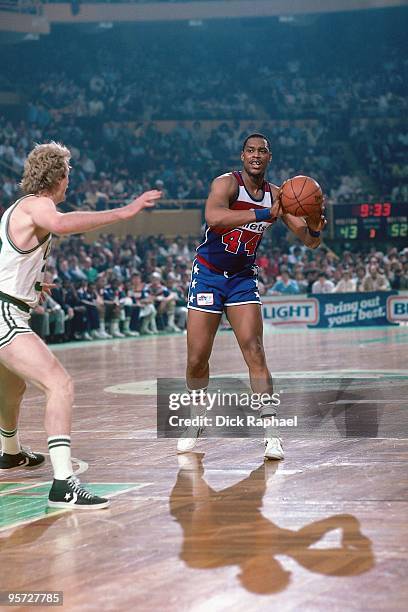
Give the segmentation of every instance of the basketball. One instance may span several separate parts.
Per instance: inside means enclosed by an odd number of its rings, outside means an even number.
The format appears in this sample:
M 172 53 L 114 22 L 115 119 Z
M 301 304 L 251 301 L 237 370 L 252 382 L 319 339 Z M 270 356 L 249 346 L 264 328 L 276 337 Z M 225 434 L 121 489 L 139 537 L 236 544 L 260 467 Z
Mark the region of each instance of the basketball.
M 301 175 L 299 175 L 285 181 L 282 185 L 280 191 L 280 199 L 284 212 L 297 216 L 308 216 L 319 213 L 323 200 L 323 193 L 321 187 L 313 178 Z

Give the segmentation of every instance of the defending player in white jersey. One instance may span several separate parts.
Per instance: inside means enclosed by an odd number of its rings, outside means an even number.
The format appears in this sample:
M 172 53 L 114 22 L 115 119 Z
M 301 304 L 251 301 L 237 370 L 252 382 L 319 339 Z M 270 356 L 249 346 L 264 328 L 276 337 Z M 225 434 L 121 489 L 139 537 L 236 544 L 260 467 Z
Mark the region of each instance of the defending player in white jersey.
M 0 461 L 0 471 L 39 467 L 44 461 L 44 456 L 21 447 L 17 430 L 20 406 L 26 386 L 25 381 L 31 381 L 46 394 L 45 427 L 48 437 L 48 445 L 54 476 L 48 502 L 49 506 L 84 509 L 104 508 L 109 504 L 108 500 L 94 495 L 85 489 L 74 475 L 71 461 L 70 438 L 73 398 L 73 383 L 69 375 L 45 344 L 29 327 L 30 309 L 38 304 L 42 292 L 51 288 L 43 283 L 46 260 L 50 250 L 52 234 L 63 235 L 88 231 L 133 217 L 144 208 L 152 207 L 161 196 L 161 192 L 156 190 L 146 192 L 122 208 L 98 212 L 72 212 L 63 214 L 57 211 L 57 205 L 64 201 L 68 185 L 70 152 L 65 146 L 53 142 L 34 146 L 26 161 L 21 186 L 25 195 L 6 211 L 0 223 L 0 435 L 2 446 Z

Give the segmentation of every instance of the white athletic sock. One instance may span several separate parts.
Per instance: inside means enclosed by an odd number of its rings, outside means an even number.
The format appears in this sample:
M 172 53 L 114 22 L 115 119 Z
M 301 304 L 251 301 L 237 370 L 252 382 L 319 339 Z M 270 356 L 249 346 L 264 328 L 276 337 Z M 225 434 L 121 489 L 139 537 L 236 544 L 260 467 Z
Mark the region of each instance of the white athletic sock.
M 6 430 L 0 427 L 0 434 L 2 453 L 10 454 L 14 455 L 20 453 L 21 450 L 18 431 L 17 429 L 11 430 Z
M 187 386 L 187 390 L 190 396 L 191 401 L 190 408 L 190 414 L 192 418 L 195 416 L 205 416 L 207 409 L 207 387 L 199 389 L 189 389 Z
M 73 474 L 73 469 L 71 459 L 71 438 L 67 435 L 57 435 L 48 437 L 48 447 L 54 474 L 54 478 L 58 480 L 62 480 L 66 479 Z

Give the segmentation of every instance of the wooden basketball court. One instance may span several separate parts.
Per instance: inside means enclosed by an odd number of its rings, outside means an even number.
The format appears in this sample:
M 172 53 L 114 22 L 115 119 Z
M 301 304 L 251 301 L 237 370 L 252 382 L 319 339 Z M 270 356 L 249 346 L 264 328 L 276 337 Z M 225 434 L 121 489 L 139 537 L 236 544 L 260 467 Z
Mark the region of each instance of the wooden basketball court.
M 17 472 L 2 477 L 0 499 L 1 591 L 64 591 L 64 609 L 72 611 L 115 610 L 217 611 L 296 610 L 405 610 L 408 597 L 406 574 L 408 538 L 407 444 L 406 409 L 408 328 L 370 328 L 332 331 L 269 327 L 264 339 L 272 372 L 291 374 L 299 381 L 314 372 L 323 382 L 337 377 L 364 377 L 367 397 L 353 405 L 353 411 L 370 399 L 379 427 L 364 423 L 360 436 L 326 439 L 313 436 L 285 439 L 285 461 L 264 463 L 261 439 L 205 439 L 197 445 L 196 452 L 177 457 L 174 440 L 156 440 L 155 378 L 183 376 L 185 364 L 185 336 L 178 335 L 65 345 L 54 349 L 76 381 L 76 402 L 72 440 L 76 471 L 90 488 L 112 497 L 110 509 L 90 512 L 46 511 L 46 500 L 51 471 L 49 463 L 35 472 Z M 42 423 L 44 398 L 32 388 L 26 397 L 21 423 L 21 441 L 42 452 L 47 448 Z M 245 374 L 245 366 L 232 332 L 221 332 L 217 337 L 211 365 L 213 375 Z

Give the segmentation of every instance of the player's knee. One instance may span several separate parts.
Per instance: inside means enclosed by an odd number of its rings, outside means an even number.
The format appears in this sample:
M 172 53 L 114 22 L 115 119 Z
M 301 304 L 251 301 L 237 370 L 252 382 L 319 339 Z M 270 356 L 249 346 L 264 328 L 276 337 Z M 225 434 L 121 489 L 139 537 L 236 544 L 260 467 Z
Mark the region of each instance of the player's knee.
M 241 346 L 246 361 L 258 365 L 263 365 L 265 361 L 265 356 L 264 349 L 262 343 L 259 339 L 255 338 L 249 338 L 246 342 L 242 343 Z
M 61 367 L 57 367 L 54 371 L 50 370 L 50 375 L 45 385 L 46 391 L 51 392 L 56 392 L 61 395 L 63 395 L 65 399 L 69 401 L 73 401 L 74 395 L 74 385 L 73 380 L 69 374 Z
M 62 380 L 61 383 L 61 390 L 66 398 L 68 400 L 72 403 L 74 399 L 74 385 L 73 380 L 69 374 L 65 373 L 65 375 Z
M 187 368 L 191 376 L 192 375 L 198 377 L 203 373 L 205 373 L 208 367 L 208 361 L 207 357 L 199 353 L 196 353 L 188 356 L 187 364 Z

